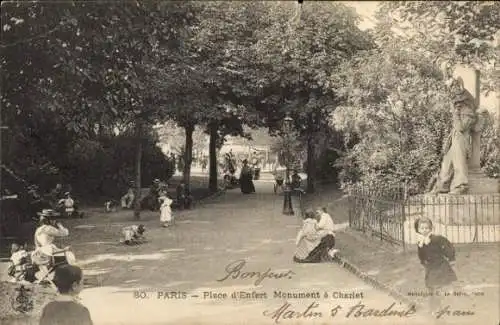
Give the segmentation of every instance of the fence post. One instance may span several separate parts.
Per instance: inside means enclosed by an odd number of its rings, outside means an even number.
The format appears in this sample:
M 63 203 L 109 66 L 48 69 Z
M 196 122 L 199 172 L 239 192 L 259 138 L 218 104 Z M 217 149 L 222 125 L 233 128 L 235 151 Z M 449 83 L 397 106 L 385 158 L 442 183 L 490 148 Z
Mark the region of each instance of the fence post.
M 473 241 L 471 242 L 475 243 L 478 242 L 479 238 L 478 237 L 478 215 L 477 200 L 477 196 L 474 200 L 474 214 L 475 212 L 474 219 L 475 226 L 474 229 L 474 234 Z
M 401 221 L 400 223 L 401 227 L 402 241 L 403 251 L 406 251 L 406 245 L 405 240 L 406 240 L 405 236 L 405 232 L 406 210 L 406 200 L 405 198 L 402 202 L 401 207 L 402 205 Z
M 380 229 L 380 240 L 383 241 L 383 230 L 384 216 L 382 211 L 379 211 L 378 207 L 376 210 L 375 210 L 378 216 Z
M 348 193 L 348 213 L 349 223 L 349 227 L 352 228 L 352 197 L 351 193 Z

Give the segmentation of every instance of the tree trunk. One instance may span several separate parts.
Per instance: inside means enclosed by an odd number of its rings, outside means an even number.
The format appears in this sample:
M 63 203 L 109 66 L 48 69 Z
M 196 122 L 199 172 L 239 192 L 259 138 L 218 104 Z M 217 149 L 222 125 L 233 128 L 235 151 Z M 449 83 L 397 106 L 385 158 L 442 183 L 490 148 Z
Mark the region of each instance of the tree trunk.
M 139 221 L 140 218 L 141 204 L 140 200 L 141 196 L 141 176 L 142 154 L 142 140 L 143 142 L 142 135 L 142 124 L 139 122 L 136 127 L 136 138 L 137 142 L 136 155 L 136 179 L 135 183 L 136 187 L 135 192 L 136 192 L 136 196 L 134 204 L 134 218 Z
M 314 188 L 315 165 L 314 161 L 315 155 L 314 148 L 315 150 L 314 143 L 314 135 L 313 130 L 314 126 L 314 122 L 312 113 L 310 113 L 308 119 L 308 124 L 307 145 L 307 193 L 314 193 L 315 189 Z
M 209 190 L 212 192 L 216 192 L 218 189 L 218 184 L 217 161 L 217 149 L 218 129 L 218 124 L 214 122 L 209 125 L 209 129 L 210 133 L 209 150 Z
M 183 174 L 183 178 L 186 188 L 190 190 L 190 186 L 191 166 L 192 162 L 193 144 L 193 139 L 194 125 L 189 124 L 184 127 L 185 131 L 185 146 L 184 159 Z

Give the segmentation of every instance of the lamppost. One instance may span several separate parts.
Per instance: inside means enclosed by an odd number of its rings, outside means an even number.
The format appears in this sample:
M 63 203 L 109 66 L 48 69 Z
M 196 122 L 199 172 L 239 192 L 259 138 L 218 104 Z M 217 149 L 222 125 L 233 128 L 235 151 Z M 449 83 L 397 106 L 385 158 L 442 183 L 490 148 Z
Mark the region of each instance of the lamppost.
M 284 202 L 283 203 L 283 215 L 294 215 L 294 211 L 292 205 L 292 198 L 291 196 L 292 192 L 292 188 L 290 178 L 290 166 L 292 155 L 291 150 L 292 134 L 292 129 L 293 119 L 288 115 L 284 118 L 282 130 L 284 134 L 285 156 L 284 155 L 286 169 L 285 174 Z

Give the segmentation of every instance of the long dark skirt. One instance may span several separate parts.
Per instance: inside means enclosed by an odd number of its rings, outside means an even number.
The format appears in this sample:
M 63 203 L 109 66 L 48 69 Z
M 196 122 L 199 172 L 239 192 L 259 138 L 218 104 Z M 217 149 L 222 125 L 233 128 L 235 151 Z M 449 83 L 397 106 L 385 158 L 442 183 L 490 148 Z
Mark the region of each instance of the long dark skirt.
M 444 261 L 435 265 L 425 267 L 425 283 L 427 288 L 431 289 L 435 289 L 443 287 L 451 284 L 455 281 L 457 281 L 457 277 L 455 272 L 447 261 Z
M 254 193 L 255 191 L 255 189 L 253 181 L 251 175 L 242 175 L 240 178 L 240 184 L 241 192 L 245 194 Z
M 300 259 L 294 256 L 294 261 L 298 263 L 319 263 L 328 258 L 328 254 L 329 250 L 335 246 L 335 237 L 330 234 L 323 237 L 320 242 L 309 254 L 305 259 Z

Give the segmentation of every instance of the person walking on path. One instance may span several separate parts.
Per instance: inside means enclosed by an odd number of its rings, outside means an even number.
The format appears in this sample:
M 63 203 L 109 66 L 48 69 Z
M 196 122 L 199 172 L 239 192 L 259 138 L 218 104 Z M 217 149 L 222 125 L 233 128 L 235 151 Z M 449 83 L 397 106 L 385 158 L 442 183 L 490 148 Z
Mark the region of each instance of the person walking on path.
M 430 309 L 440 309 L 441 301 L 440 296 L 445 293 L 437 294 L 439 290 L 448 288 L 457 280 L 457 276 L 451 266 L 455 260 L 455 249 L 449 240 L 443 236 L 432 234 L 433 225 L 430 219 L 416 219 L 414 226 L 416 231 L 419 236 L 418 247 L 418 257 L 425 270 L 425 285 L 430 292 L 429 299 Z
M 255 187 L 253 181 L 252 171 L 249 165 L 248 166 L 248 161 L 246 158 L 244 161 L 243 159 L 243 164 L 240 175 L 240 185 L 241 191 L 244 195 L 245 194 L 255 193 Z

